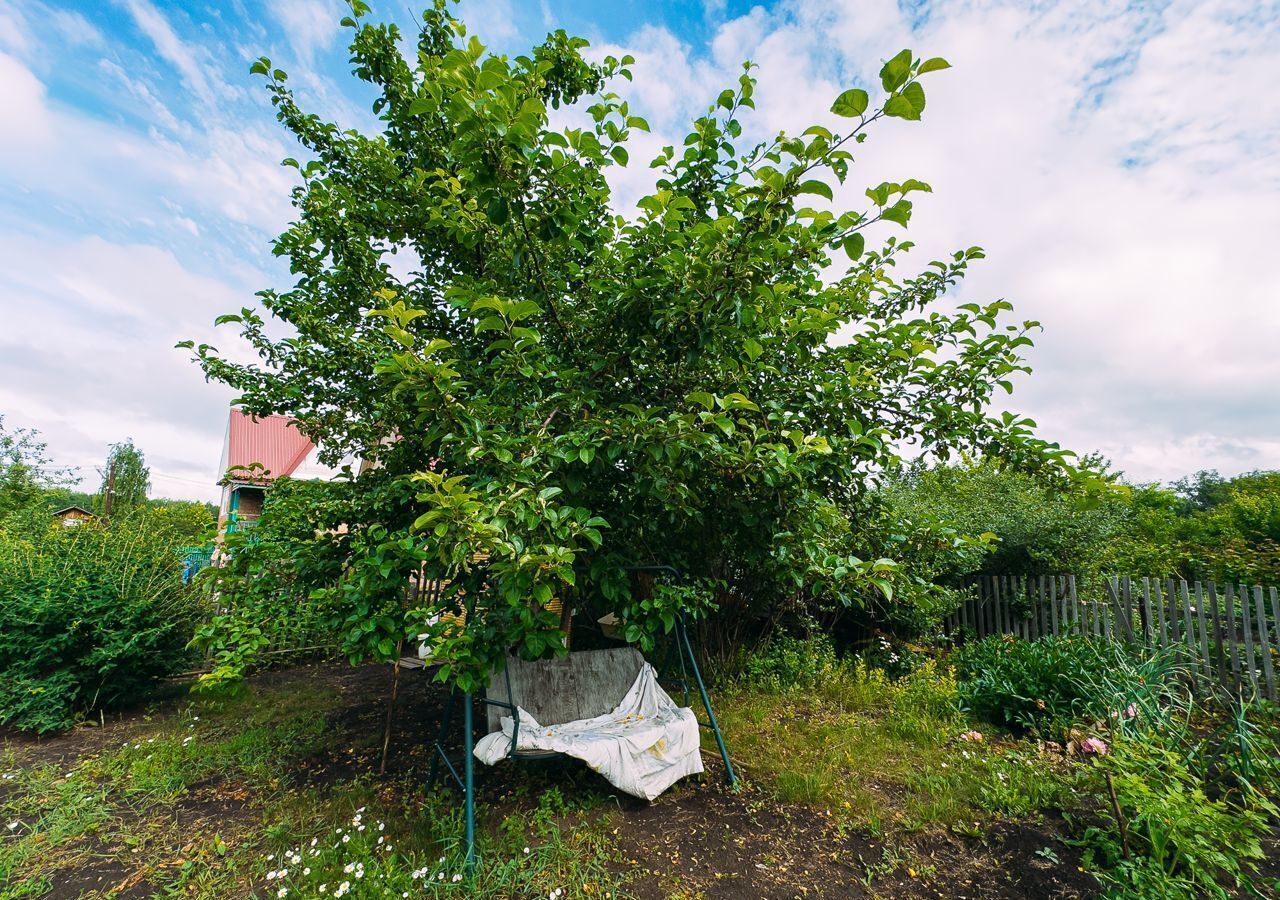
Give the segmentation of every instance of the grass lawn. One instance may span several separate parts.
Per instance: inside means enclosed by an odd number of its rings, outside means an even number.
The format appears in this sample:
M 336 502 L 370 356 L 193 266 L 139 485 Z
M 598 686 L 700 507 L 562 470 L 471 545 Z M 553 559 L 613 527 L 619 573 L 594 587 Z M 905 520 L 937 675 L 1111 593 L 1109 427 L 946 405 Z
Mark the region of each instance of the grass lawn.
M 1064 842 L 1059 807 L 1069 805 L 1076 768 L 1043 756 L 1025 743 L 959 740 L 968 726 L 946 703 L 948 684 L 931 672 L 897 684 L 867 671 L 832 679 L 811 690 L 734 690 L 716 698 L 743 787 L 734 793 L 723 788 L 713 742 L 703 741 L 708 777 L 684 782 L 650 805 L 623 796 L 582 766 L 560 763 L 478 768 L 482 864 L 473 884 L 460 876 L 460 804 L 454 792 L 424 790 L 443 693 L 417 671 L 404 676 L 388 775 L 376 776 L 389 668 L 323 664 L 260 675 L 237 698 L 217 699 L 177 695 L 150 708 L 44 740 L 5 734 L 0 764 L 0 897 L 276 897 L 333 897 L 346 881 L 344 896 L 548 897 L 559 888 L 559 897 L 1077 897 L 1097 893 L 1076 849 Z

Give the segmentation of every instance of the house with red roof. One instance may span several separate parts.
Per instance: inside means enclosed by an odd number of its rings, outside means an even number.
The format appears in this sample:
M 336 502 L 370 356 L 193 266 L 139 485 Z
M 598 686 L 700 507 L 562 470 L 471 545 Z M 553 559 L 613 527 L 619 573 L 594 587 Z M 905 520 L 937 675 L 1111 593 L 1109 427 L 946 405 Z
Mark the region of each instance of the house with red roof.
M 229 416 L 220 467 L 222 494 L 219 515 L 219 532 L 232 532 L 252 527 L 261 515 L 267 490 L 275 479 L 285 476 L 308 479 L 335 477 L 340 471 L 319 462 L 317 446 L 300 431 L 294 418 L 278 415 L 255 417 L 232 407 Z

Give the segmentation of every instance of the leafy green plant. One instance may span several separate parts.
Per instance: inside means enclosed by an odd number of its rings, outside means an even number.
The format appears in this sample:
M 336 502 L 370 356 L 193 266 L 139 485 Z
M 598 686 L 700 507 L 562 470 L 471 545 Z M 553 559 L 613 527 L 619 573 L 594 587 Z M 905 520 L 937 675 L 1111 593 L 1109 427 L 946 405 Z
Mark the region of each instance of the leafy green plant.
M 960 680 L 958 691 L 961 702 L 972 713 L 991 722 L 1021 731 L 1032 730 L 1045 735 L 1063 733 L 1075 720 L 1088 696 L 1079 679 L 1081 673 L 1100 669 L 1106 664 L 1097 645 L 1086 638 L 1052 636 L 1036 641 L 1023 641 L 1007 635 L 991 637 L 962 647 L 951 658 Z
M 1255 805 L 1240 806 L 1207 796 L 1204 780 L 1191 768 L 1182 747 L 1166 745 L 1151 732 L 1140 739 L 1125 737 L 1115 740 L 1097 764 L 1112 786 L 1120 819 L 1105 829 L 1091 828 L 1084 839 L 1092 845 L 1096 859 L 1105 865 L 1104 876 L 1126 897 L 1228 897 L 1233 895 L 1221 883 L 1243 886 L 1263 854 L 1260 840 L 1267 831 L 1267 814 Z
M 820 634 L 805 639 L 782 634 L 777 636 L 763 652 L 750 656 L 741 677 L 744 683 L 751 686 L 780 692 L 810 689 L 842 677 L 841 666 L 830 638 Z
M 41 733 L 69 726 L 81 712 L 138 701 L 159 677 L 180 671 L 193 659 L 187 645 L 200 609 L 197 596 L 183 585 L 175 535 L 147 529 L 144 519 L 133 519 L 133 526 L 63 528 L 46 524 L 42 531 L 22 537 L 0 529 L 0 673 L 0 721 Z

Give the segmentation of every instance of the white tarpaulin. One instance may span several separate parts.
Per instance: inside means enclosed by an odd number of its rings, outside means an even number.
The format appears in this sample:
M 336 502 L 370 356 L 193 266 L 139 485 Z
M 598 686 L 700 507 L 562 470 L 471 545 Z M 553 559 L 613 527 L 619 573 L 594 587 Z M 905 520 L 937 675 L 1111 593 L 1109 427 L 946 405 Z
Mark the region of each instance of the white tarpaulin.
M 620 790 L 651 801 L 683 776 L 703 772 L 698 724 L 692 709 L 678 707 L 657 682 L 655 669 L 645 662 L 632 686 L 615 710 L 595 718 L 542 727 L 521 707 L 517 751 L 553 751 L 581 759 Z M 501 729 L 481 739 L 473 750 L 476 757 L 490 766 L 507 757 L 512 743 L 512 717 L 501 717 Z

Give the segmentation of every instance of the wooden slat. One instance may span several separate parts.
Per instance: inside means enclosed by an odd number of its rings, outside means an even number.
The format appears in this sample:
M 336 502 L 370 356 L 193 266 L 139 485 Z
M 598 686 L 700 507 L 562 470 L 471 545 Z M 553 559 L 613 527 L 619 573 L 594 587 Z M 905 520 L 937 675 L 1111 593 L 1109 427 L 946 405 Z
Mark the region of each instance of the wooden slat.
M 1235 690 L 1242 691 L 1243 687 L 1239 649 L 1238 631 L 1236 624 L 1234 586 L 1227 582 L 1225 601 L 1225 629 L 1226 643 L 1232 676 L 1232 685 Z
M 1227 665 L 1223 639 L 1224 639 L 1221 610 L 1216 582 L 1210 582 L 1208 586 L 1210 607 L 1211 625 L 1213 633 L 1213 647 L 1219 684 L 1227 685 L 1229 681 L 1229 669 Z
M 1037 623 L 1037 609 L 1034 598 L 1033 587 L 1034 581 L 1032 576 L 1018 576 L 1018 589 L 1027 607 L 1027 624 L 1028 640 L 1037 640 L 1040 636 Z
M 1091 632 L 1096 637 L 1101 637 L 1103 632 L 1102 610 L 1096 597 L 1091 597 L 1088 602 L 1090 608 L 1091 620 Z
M 1171 577 L 1166 583 L 1167 592 L 1166 597 L 1169 612 L 1168 616 L 1170 635 L 1170 641 L 1181 656 L 1182 626 L 1179 605 L 1178 587 L 1175 581 Z
M 1000 581 L 992 581 L 991 590 L 992 599 L 995 599 L 996 609 L 996 634 L 1004 634 L 1005 629 L 1004 622 L 1004 616 L 1001 615 L 1001 602 L 1002 598 L 1000 592 Z
M 1280 652 L 1280 593 L 1274 586 L 1269 589 L 1272 614 L 1272 620 L 1274 639 L 1274 647 Z
M 1276 677 L 1273 664 L 1269 639 L 1263 589 L 1261 586 L 1253 586 L 1255 621 L 1258 639 L 1258 646 L 1268 699 L 1276 700 Z
M 995 621 L 995 615 L 992 608 L 995 604 L 995 594 L 989 592 L 982 600 L 982 634 L 983 638 L 988 638 L 996 632 Z
M 1000 634 L 999 617 L 999 609 L 998 609 L 1000 594 L 998 585 L 993 585 L 993 589 L 988 598 L 988 630 L 990 634 Z
M 1131 584 L 1131 578 L 1128 576 L 1124 576 L 1122 582 L 1122 587 L 1125 615 L 1128 632 L 1131 641 L 1137 643 L 1137 636 L 1135 632 L 1134 619 L 1134 611 Z
M 1179 587 L 1181 602 L 1180 610 L 1183 624 L 1182 636 L 1186 649 L 1188 665 L 1194 668 L 1197 656 L 1194 623 L 1191 611 L 1188 586 L 1186 580 L 1180 580 Z
M 1057 577 L 1050 575 L 1047 580 L 1047 588 L 1050 606 L 1050 614 L 1052 633 L 1060 636 L 1063 632 L 1061 625 L 1059 614 L 1059 597 Z
M 1142 616 L 1143 642 L 1148 648 L 1156 646 L 1153 637 L 1153 613 L 1151 601 L 1151 578 L 1142 577 Z
M 1018 616 L 1019 636 L 1025 640 L 1031 640 L 1031 620 L 1026 605 L 1026 597 L 1022 590 L 1022 582 L 1018 577 L 1006 578 L 1006 592 L 1009 597 L 1017 599 L 1021 611 Z
M 1082 612 L 1078 598 L 1072 590 L 1069 594 L 1070 603 L 1073 611 L 1074 625 L 1075 631 L 1082 636 L 1085 633 L 1082 619 Z
M 1210 645 L 1206 627 L 1205 604 L 1205 596 L 1202 583 L 1196 580 L 1194 587 L 1196 598 L 1196 613 L 1200 650 L 1201 669 L 1205 677 L 1212 681 L 1214 672 L 1210 654 Z
M 1049 607 L 1050 605 L 1047 590 L 1045 575 L 1038 575 L 1037 580 L 1038 621 L 1042 636 L 1053 634 L 1051 628 Z
M 1245 650 L 1245 659 L 1248 670 L 1248 682 L 1255 694 L 1259 688 L 1257 674 L 1258 668 L 1255 649 L 1248 587 L 1242 584 L 1239 587 L 1239 598 L 1243 622 L 1243 634 Z
M 1162 650 L 1167 649 L 1169 643 L 1168 638 L 1166 610 L 1166 601 L 1159 579 L 1153 579 L 1152 586 L 1156 595 L 1156 607 L 1159 645 Z
M 1132 633 L 1131 623 L 1126 619 L 1121 597 L 1122 589 L 1119 580 L 1108 577 L 1104 581 L 1109 600 L 1114 614 L 1113 618 L 1116 623 L 1115 635 L 1119 639 L 1132 642 Z
M 1079 610 L 1080 604 L 1076 589 L 1075 577 L 1072 573 L 1066 576 L 1066 589 L 1069 602 L 1074 609 Z M 1080 634 L 1084 634 L 1083 627 Z
M 1071 611 L 1067 589 L 1067 583 L 1065 575 L 1056 576 L 1055 583 L 1061 609 L 1061 618 L 1063 625 L 1063 633 L 1067 635 L 1072 634 Z

